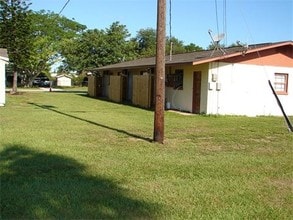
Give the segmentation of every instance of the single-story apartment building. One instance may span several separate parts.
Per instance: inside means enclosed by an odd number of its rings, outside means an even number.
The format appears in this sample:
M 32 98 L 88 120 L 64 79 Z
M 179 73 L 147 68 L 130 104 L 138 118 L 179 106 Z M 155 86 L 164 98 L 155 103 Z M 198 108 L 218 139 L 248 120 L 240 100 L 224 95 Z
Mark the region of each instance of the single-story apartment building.
M 8 58 L 7 50 L 5 49 L 0 48 L 0 107 L 5 105 L 6 100 L 5 93 L 6 84 L 5 69 L 5 65 L 8 64 L 9 59 Z
M 245 115 L 249 116 L 266 115 L 283 115 L 279 107 L 268 82 L 270 80 L 285 110 L 288 115 L 293 115 L 293 41 L 286 41 L 284 42 L 268 43 L 244 46 L 238 46 L 226 48 L 222 50 L 207 50 L 181 54 L 166 56 L 165 65 L 166 65 L 165 90 L 166 108 L 189 112 L 199 114 L 198 113 L 228 115 Z M 94 69 L 99 72 L 98 76 L 89 78 L 89 95 L 97 97 L 101 96 L 106 97 L 115 102 L 122 102 L 126 101 L 139 106 L 150 108 L 154 105 L 154 89 L 155 57 L 152 57 L 114 64 Z

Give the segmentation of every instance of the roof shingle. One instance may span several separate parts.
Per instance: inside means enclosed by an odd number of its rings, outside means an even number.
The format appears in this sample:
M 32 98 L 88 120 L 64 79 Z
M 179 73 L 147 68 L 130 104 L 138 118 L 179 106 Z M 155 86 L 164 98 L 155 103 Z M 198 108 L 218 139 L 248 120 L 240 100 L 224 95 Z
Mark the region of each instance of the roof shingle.
M 202 63 L 219 60 L 224 59 L 228 57 L 238 56 L 243 54 L 243 52 L 248 53 L 266 49 L 273 47 L 276 47 L 290 44 L 289 45 L 293 46 L 293 41 L 284 41 L 286 42 L 270 43 L 251 45 L 247 46 L 249 47 L 238 46 L 226 48 L 224 49 L 225 53 L 224 55 L 222 51 L 218 50 L 214 51 L 212 50 L 207 50 L 192 52 L 191 53 L 177 54 L 172 55 L 172 59 L 170 61 L 170 56 L 166 56 L 165 61 L 165 65 L 180 64 L 188 64 L 188 63 L 192 65 Z M 128 69 L 140 67 L 151 67 L 155 66 L 155 57 L 150 57 L 148 58 L 143 58 L 135 60 L 118 63 L 96 68 L 93 70 L 102 70 L 123 69 Z
M 8 58 L 7 50 L 2 48 L 0 48 L 0 56 L 6 58 Z

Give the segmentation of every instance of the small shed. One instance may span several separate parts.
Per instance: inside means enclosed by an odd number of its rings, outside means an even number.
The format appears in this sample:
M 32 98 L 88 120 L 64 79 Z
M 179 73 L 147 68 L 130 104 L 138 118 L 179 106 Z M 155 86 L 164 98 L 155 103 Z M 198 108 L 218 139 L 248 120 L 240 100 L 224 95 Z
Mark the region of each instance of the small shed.
M 9 61 L 7 51 L 6 49 L 1 49 L 0 47 L 0 106 L 4 106 L 5 104 L 5 86 L 6 88 L 5 81 L 5 66 L 8 62 Z
M 69 87 L 72 86 L 72 77 L 68 75 L 64 74 L 56 76 L 57 80 L 57 86 L 65 87 Z

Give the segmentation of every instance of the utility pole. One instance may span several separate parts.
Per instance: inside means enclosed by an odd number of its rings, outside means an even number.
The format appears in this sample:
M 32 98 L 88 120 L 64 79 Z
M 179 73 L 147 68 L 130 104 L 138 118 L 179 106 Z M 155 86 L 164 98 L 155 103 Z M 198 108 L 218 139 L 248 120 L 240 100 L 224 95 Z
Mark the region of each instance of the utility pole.
M 163 143 L 164 139 L 164 121 L 165 99 L 165 58 L 166 24 L 166 0 L 158 0 L 157 7 L 157 26 L 156 59 L 155 87 L 155 104 L 154 127 L 154 141 L 156 142 Z

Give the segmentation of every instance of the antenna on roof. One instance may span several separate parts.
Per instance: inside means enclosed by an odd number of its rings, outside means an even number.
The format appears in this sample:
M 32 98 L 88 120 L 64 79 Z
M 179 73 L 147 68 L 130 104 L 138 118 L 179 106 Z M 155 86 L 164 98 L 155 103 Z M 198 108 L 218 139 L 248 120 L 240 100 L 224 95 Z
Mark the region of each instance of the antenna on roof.
M 222 47 L 221 49 L 220 41 L 225 38 L 225 34 L 223 33 L 216 35 L 212 35 L 212 30 L 208 30 L 208 32 L 212 40 L 213 46 L 214 44 L 214 49 L 211 54 L 212 57 L 214 53 L 214 52 L 218 50 L 219 50 L 224 54 L 222 55 L 226 54 L 226 53 Z
M 237 42 L 236 40 L 236 44 L 241 47 L 242 47 L 242 56 L 245 56 L 247 52 L 248 48 L 248 44 L 244 44 L 242 43 L 238 40 Z

